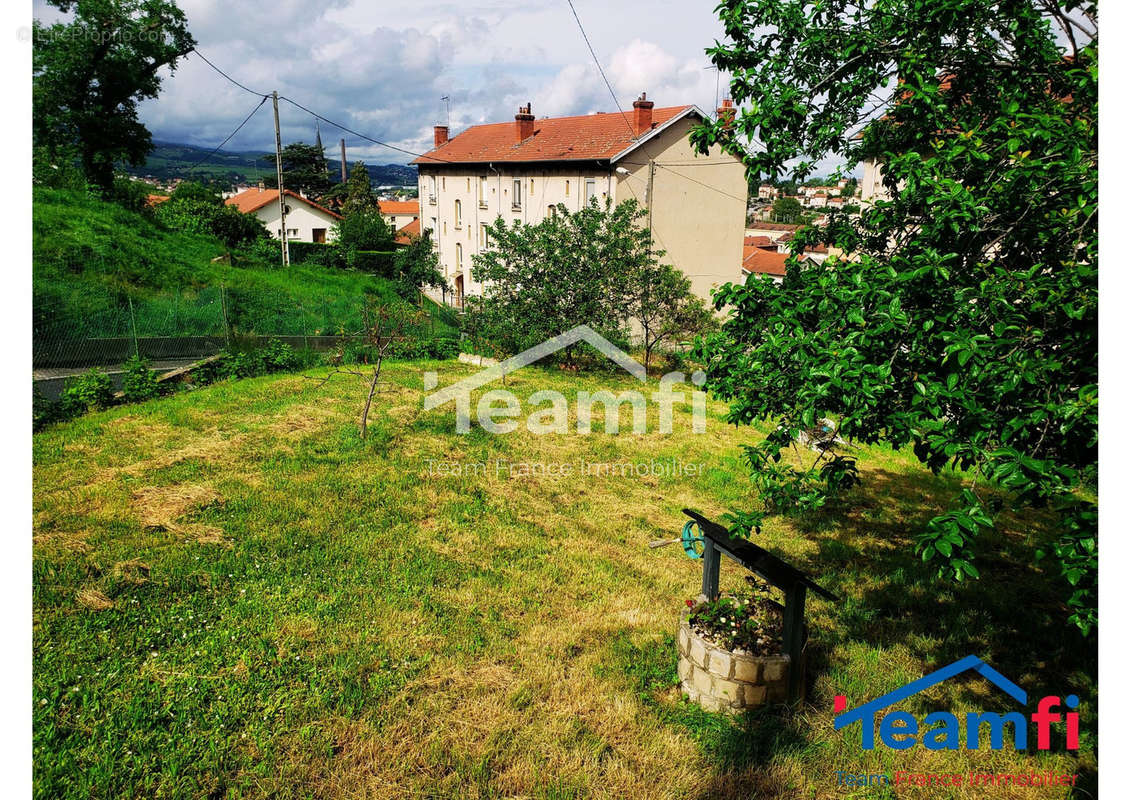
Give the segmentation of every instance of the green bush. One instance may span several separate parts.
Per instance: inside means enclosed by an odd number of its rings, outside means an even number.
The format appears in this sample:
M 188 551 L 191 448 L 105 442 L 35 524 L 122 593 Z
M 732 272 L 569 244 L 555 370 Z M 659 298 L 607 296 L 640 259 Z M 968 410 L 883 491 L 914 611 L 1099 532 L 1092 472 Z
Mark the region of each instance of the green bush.
M 395 273 L 395 251 L 378 251 L 346 250 L 345 255 L 345 266 L 373 275 L 384 278 L 391 278 Z
M 127 361 L 124 366 L 123 389 L 123 399 L 127 402 L 139 402 L 157 397 L 160 391 L 156 372 L 148 368 L 148 364 L 142 359 L 135 357 Z
M 344 258 L 337 245 L 305 242 L 290 242 L 290 262 L 295 263 L 301 263 L 314 264 L 327 267 L 344 267 Z
M 235 247 L 260 239 L 266 239 L 268 235 L 263 223 L 254 215 L 242 213 L 235 207 L 216 203 L 206 197 L 192 196 L 180 198 L 175 197 L 157 206 L 155 216 L 164 225 L 174 230 L 213 235 L 229 247 Z
M 148 199 L 151 189 L 147 184 L 118 175 L 114 180 L 108 199 L 129 210 L 147 217 L 152 216 L 153 211 L 149 204 Z
M 288 344 L 275 340 L 270 340 L 267 344 L 260 346 L 253 344 L 239 343 L 234 347 L 222 352 L 219 359 L 202 366 L 193 372 L 195 383 L 206 384 L 229 378 L 236 379 L 254 377 L 280 372 L 293 371 L 315 364 L 318 357 L 310 350 L 297 351 Z
M 458 339 L 450 337 L 413 338 L 409 337 L 393 343 L 388 354 L 393 358 L 406 360 L 421 359 L 429 359 L 442 360 L 454 358 L 460 353 L 460 343 Z
M 68 380 L 61 394 L 59 402 L 61 419 L 69 419 L 91 410 L 101 409 L 109 406 L 113 402 L 112 382 L 110 376 L 93 367 L 87 372 Z

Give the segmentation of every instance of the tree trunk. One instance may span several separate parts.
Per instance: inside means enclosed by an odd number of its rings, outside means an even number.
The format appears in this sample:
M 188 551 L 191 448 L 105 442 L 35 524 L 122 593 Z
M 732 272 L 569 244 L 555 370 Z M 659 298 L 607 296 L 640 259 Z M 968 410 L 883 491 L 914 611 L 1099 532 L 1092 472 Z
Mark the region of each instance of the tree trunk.
M 371 406 L 372 401 L 379 378 L 380 366 L 379 362 L 377 366 L 374 370 L 370 384 L 368 394 L 363 408 L 359 424 L 360 434 L 361 438 L 365 441 L 367 432 L 367 419 Z

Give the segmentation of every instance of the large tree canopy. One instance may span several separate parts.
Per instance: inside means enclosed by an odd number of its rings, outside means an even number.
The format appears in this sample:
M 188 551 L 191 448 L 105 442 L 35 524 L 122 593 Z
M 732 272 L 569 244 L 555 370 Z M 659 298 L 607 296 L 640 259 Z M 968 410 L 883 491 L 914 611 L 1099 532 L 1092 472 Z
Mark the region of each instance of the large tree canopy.
M 808 471 L 783 467 L 782 450 L 813 422 L 827 416 L 843 438 L 912 446 L 919 459 L 936 472 L 951 465 L 965 470 L 966 488 L 918 534 L 918 554 L 954 578 L 977 577 L 977 538 L 1003 504 L 1053 507 L 1062 524 L 1062 538 L 1038 547 L 1038 558 L 1047 550 L 1068 582 L 1073 620 L 1086 632 L 1095 620 L 1096 513 L 1093 501 L 1097 439 L 1097 45 L 1094 3 L 1080 0 L 821 0 L 725 0 L 718 8 L 728 38 L 708 51 L 717 67 L 733 75 L 730 91 L 741 111 L 733 125 L 705 124 L 692 136 L 698 145 L 750 141 L 750 152 L 739 151 L 753 177 L 804 179 L 828 153 L 881 165 L 885 193 L 856 218 L 835 212 L 821 229 L 806 228 L 792 241 L 797 254 L 806 243 L 825 242 L 850 255 L 818 265 L 794 264 L 780 287 L 755 279 L 719 292 L 718 303 L 733 309 L 722 334 L 704 345 L 711 387 L 731 401 L 734 422 L 770 419 L 781 425 L 748 453 L 767 505 L 785 510 L 815 506 L 857 478 L 852 460 L 830 454 Z
M 105 190 L 112 188 L 114 163 L 141 164 L 152 148 L 151 135 L 137 118 L 137 102 L 157 96 L 161 82 L 159 70 L 166 65 L 174 70 L 179 59 L 193 49 L 195 41 L 187 29 L 185 16 L 175 3 L 163 0 L 49 0 L 49 4 L 74 15 L 70 22 L 46 26 L 35 20 L 33 31 L 33 142 L 57 161 L 78 155 L 87 178 Z

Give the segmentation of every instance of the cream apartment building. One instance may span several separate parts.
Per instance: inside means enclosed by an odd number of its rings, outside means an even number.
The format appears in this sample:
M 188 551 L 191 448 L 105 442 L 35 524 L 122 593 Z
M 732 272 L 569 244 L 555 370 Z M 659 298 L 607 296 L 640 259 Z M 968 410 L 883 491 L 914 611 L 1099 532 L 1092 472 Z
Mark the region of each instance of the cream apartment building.
M 667 253 L 665 259 L 688 275 L 694 292 L 707 300 L 715 287 L 735 279 L 736 267 L 742 263 L 747 191 L 744 167 L 739 160 L 715 145 L 707 155 L 697 155 L 687 139 L 692 127 L 704 119 L 704 113 L 692 105 L 657 108 L 642 94 L 629 113 L 599 113 L 581 116 L 536 119 L 529 104 L 521 108 L 513 121 L 473 126 L 449 139 L 446 125 L 434 129 L 434 149 L 412 162 L 418 166 L 421 229 L 430 231 L 447 281 L 455 293 L 448 301 L 461 304 L 466 295 L 482 293 L 483 286 L 471 276 L 472 256 L 490 245 L 488 229 L 500 216 L 507 222 L 539 223 L 560 204 L 577 211 L 593 197 L 602 205 L 608 197 L 616 204 L 634 197 L 647 212 L 644 224 L 650 225 L 656 246 Z M 728 100 L 719 114 L 734 114 Z

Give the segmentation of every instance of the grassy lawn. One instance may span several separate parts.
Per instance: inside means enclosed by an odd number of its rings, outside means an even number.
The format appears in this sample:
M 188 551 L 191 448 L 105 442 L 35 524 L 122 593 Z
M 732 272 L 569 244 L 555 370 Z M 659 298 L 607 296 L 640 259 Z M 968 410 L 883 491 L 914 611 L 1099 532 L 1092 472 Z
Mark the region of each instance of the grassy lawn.
M 699 566 L 672 548 L 648 550 L 647 541 L 677 534 L 687 505 L 715 517 L 750 500 L 738 446 L 755 432 L 726 426 L 722 404 L 709 403 L 706 435 L 692 435 L 689 410 L 677 406 L 674 434 L 564 435 L 457 433 L 451 407 L 423 412 L 423 371 L 438 368 L 442 386 L 475 370 L 452 363 L 390 364 L 367 442 L 355 432 L 362 387 L 343 378 L 320 388 L 296 375 L 235 382 L 89 416 L 36 435 L 34 449 L 34 771 L 38 797 L 368 797 L 701 798 L 897 796 L 888 789 L 847 790 L 834 784 L 834 771 L 1079 772 L 1094 795 L 1095 654 L 1066 623 L 1060 586 L 1029 563 L 1034 542 L 1045 538 L 1040 518 L 1010 519 L 983 544 L 980 581 L 958 586 L 936 582 L 910 551 L 913 531 L 947 502 L 960 476 L 932 477 L 907 453 L 874 449 L 861 454 L 863 486 L 852 505 L 806 521 L 772 521 L 758 540 L 846 598 L 841 606 L 812 600 L 808 702 L 792 715 L 775 708 L 735 719 L 703 712 L 679 699 L 674 636 L 683 601 L 699 591 Z M 1079 757 L 1064 755 L 1058 729 L 1052 753 L 860 750 L 858 730 L 832 731 L 833 695 L 843 692 L 853 707 L 972 652 L 1033 693 L 1081 696 L 1082 729 Z M 674 460 L 703 465 L 695 477 L 515 474 L 508 466 L 525 463 Z M 983 680 L 950 681 L 904 703 L 906 710 L 1006 710 Z M 529 368 L 507 378 L 512 391 L 634 388 L 619 377 Z M 930 796 L 1057 797 L 1059 789 L 931 789 Z M 439 474 L 429 461 L 467 465 L 463 474 Z M 724 562 L 723 587 L 740 582 L 737 566 Z

